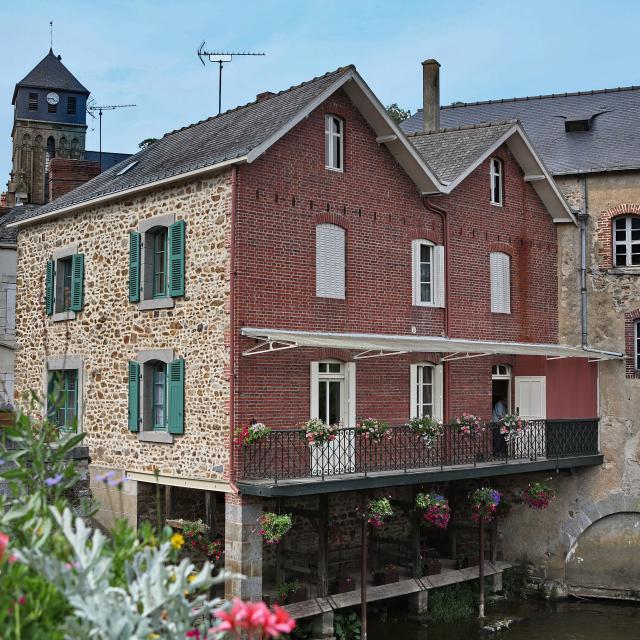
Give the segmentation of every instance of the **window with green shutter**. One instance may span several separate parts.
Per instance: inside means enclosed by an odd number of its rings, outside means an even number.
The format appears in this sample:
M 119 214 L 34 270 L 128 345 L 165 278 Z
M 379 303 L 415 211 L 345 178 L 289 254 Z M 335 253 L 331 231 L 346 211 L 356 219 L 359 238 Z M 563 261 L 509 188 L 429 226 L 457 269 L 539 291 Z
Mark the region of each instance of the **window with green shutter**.
M 177 297 L 185 295 L 185 220 L 179 220 L 170 226 L 168 232 L 169 274 L 168 273 L 169 283 L 168 291 L 171 297 Z
M 45 289 L 45 299 L 46 311 L 48 315 L 54 315 L 54 320 L 65 320 L 75 317 L 68 312 L 77 312 L 82 311 L 84 303 L 84 254 L 76 253 L 61 249 L 62 256 L 47 262 Z
M 168 386 L 168 431 L 172 434 L 184 434 L 184 381 L 185 363 L 183 359 L 177 359 L 168 364 L 167 368 Z
M 84 254 L 74 254 L 71 259 L 71 275 L 70 298 L 70 309 L 75 312 L 79 312 L 83 309 L 84 293 Z
M 48 372 L 47 407 L 47 413 L 49 421 L 58 427 L 61 432 L 75 432 L 77 428 L 78 400 L 78 371 L 74 368 L 64 370 L 54 370 Z
M 135 361 L 129 361 L 128 366 L 128 427 L 131 432 L 139 432 L 139 414 L 140 392 L 140 364 Z
M 167 283 L 166 279 L 167 271 L 167 231 L 166 227 L 162 227 L 151 233 L 152 249 L 153 253 L 152 258 L 152 296 L 155 298 L 167 296 Z
M 130 248 L 129 271 L 129 298 L 130 302 L 140 302 L 140 284 L 141 280 L 140 276 L 141 266 L 141 234 L 137 232 L 130 232 Z
M 54 312 L 54 306 L 55 294 L 54 290 L 55 284 L 55 262 L 52 260 L 48 260 L 47 263 L 45 285 L 45 303 L 47 315 L 52 315 Z

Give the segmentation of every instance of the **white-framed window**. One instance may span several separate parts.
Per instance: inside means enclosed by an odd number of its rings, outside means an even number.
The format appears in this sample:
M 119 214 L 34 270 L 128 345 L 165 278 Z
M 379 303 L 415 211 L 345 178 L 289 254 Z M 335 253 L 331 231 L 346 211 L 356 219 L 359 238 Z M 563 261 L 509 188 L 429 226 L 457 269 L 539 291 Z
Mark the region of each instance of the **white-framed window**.
M 412 287 L 413 305 L 418 306 L 425 306 L 444 307 L 445 294 L 444 263 L 444 246 L 435 244 L 426 240 L 414 240 L 412 244 Z
M 628 217 L 615 218 L 613 226 L 613 260 L 614 266 L 640 266 L 640 217 L 626 216 Z
M 316 226 L 316 297 L 345 299 L 345 273 L 346 233 L 344 229 L 336 225 L 325 223 Z
M 83 400 L 83 360 L 75 357 L 51 357 L 46 361 L 45 378 L 45 390 L 47 418 L 53 424 L 59 428 L 61 433 L 80 432 L 82 428 Z
M 491 296 L 491 313 L 511 314 L 510 299 L 510 255 L 500 252 L 492 252 L 490 255 L 490 274 Z
M 511 387 L 512 373 L 511 366 L 507 364 L 499 364 L 492 367 L 492 422 L 497 422 L 505 415 L 511 412 Z
M 503 162 L 498 158 L 490 158 L 490 180 L 491 200 L 491 204 L 502 206 L 503 202 Z
M 635 368 L 640 371 L 640 320 L 636 320 L 634 324 L 634 337 L 635 355 L 634 353 Z
M 325 117 L 325 167 L 337 171 L 343 171 L 344 165 L 343 155 L 344 149 L 344 121 L 335 115 L 327 114 Z
M 355 427 L 355 384 L 356 380 L 355 363 L 351 362 L 346 363 L 335 360 L 311 361 L 310 392 L 311 405 L 310 410 L 310 417 L 319 419 L 328 424 L 341 424 L 346 427 Z
M 429 363 L 424 364 L 412 364 L 410 370 L 410 418 L 417 417 L 431 417 L 443 420 L 443 366 Z

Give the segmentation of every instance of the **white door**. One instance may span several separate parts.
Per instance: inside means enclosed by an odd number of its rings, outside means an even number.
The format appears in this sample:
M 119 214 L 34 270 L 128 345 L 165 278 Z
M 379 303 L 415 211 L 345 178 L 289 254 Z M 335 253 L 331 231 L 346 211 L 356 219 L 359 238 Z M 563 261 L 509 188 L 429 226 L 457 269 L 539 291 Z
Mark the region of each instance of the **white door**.
M 335 440 L 321 445 L 311 445 L 311 467 L 313 476 L 336 475 L 355 471 L 355 413 L 355 363 L 342 363 L 334 361 L 311 362 L 311 418 L 319 418 L 328 424 L 340 424 L 349 430 L 340 430 Z
M 544 421 L 546 417 L 546 376 L 515 376 L 515 400 L 516 410 L 522 418 L 528 421 Z M 545 422 L 538 423 L 534 422 L 527 429 L 523 437 L 514 442 L 514 450 L 511 454 L 515 457 L 522 457 L 529 453 L 544 457 L 546 448 L 545 441 Z

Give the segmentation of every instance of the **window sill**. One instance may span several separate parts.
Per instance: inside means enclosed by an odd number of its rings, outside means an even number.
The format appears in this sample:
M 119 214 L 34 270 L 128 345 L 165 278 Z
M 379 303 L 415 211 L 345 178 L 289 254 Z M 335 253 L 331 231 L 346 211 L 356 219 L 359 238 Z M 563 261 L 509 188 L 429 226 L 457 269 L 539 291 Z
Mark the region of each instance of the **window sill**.
M 139 431 L 138 434 L 138 441 L 145 442 L 161 444 L 173 444 L 174 440 L 173 435 L 167 432 L 157 431 Z
M 640 275 L 640 266 L 633 266 L 631 267 L 612 267 L 605 272 L 610 275 Z
M 175 304 L 174 298 L 166 296 L 168 297 L 156 298 L 141 300 L 137 305 L 139 310 L 143 311 L 148 310 L 155 310 L 160 309 L 173 308 Z
M 325 169 L 328 171 L 335 173 L 342 174 L 344 173 L 344 169 L 325 166 Z
M 316 295 L 316 300 L 326 302 L 344 302 L 346 301 L 346 297 L 338 297 L 322 296 Z
M 503 203 L 494 202 L 490 202 L 491 206 L 498 207 L 502 208 L 503 207 Z
M 494 315 L 508 316 L 511 315 L 511 311 L 493 311 L 492 309 L 491 313 Z
M 54 313 L 51 317 L 52 321 L 55 322 L 65 321 L 72 320 L 76 318 L 76 313 L 72 311 L 66 311 Z
M 434 303 L 418 302 L 414 302 L 412 306 L 419 308 L 444 308 L 444 306 L 438 305 Z

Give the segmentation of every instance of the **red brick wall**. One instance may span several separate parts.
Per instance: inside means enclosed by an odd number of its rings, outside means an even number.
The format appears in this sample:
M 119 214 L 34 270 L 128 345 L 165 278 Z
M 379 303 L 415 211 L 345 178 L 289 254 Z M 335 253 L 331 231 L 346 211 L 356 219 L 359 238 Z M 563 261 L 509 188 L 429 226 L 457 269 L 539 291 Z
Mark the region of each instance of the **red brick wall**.
M 342 91 L 310 115 L 256 162 L 238 169 L 237 260 L 236 299 L 237 325 L 327 331 L 411 334 L 413 326 L 418 335 L 441 335 L 444 331 L 444 310 L 412 306 L 411 275 L 411 240 L 423 236 L 442 243 L 441 219 L 425 208 L 414 184 L 408 179 L 386 148 L 375 143 L 375 134 Z M 522 179 L 522 171 L 505 147 L 497 153 L 503 159 L 505 171 L 505 202 L 502 208 L 489 205 L 489 162 L 484 163 L 452 194 L 435 200 L 448 211 L 450 272 L 449 307 L 451 335 L 455 337 L 556 342 L 557 336 L 556 228 L 534 191 Z M 291 426 L 309 417 L 309 361 L 322 358 L 323 354 L 313 349 L 295 349 L 274 354 L 245 357 L 238 355 L 238 416 L 241 423 L 253 418 L 275 427 Z M 398 424 L 409 417 L 409 362 L 427 359 L 420 356 L 394 356 L 357 362 L 357 416 L 375 416 Z M 347 229 L 346 300 L 317 299 L 315 295 L 315 225 L 329 220 Z M 453 416 L 467 409 L 489 418 L 491 411 L 491 357 L 450 364 L 450 405 Z M 500 315 L 490 313 L 489 252 L 497 248 L 512 253 L 512 314 Z M 342 174 L 324 169 L 324 113 L 335 113 L 345 119 L 345 170 Z M 242 339 L 241 349 L 254 345 L 254 340 Z
M 625 370 L 626 378 L 631 379 L 640 379 L 640 370 L 636 368 L 636 362 L 635 355 L 636 351 L 635 344 L 635 325 L 640 319 L 640 309 L 625 313 Z
M 100 167 L 99 163 L 90 161 L 59 158 L 53 158 L 49 165 L 50 202 L 76 188 L 100 174 Z

